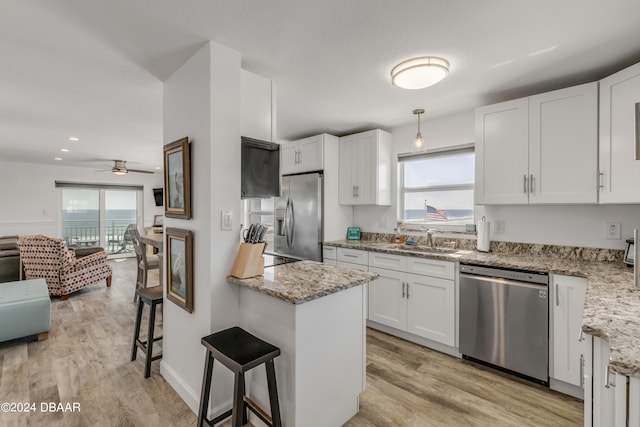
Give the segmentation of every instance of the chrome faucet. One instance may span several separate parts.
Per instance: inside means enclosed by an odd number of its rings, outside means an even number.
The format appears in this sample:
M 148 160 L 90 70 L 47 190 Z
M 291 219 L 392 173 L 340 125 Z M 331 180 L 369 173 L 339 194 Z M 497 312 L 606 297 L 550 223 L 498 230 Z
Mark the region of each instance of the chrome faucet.
M 422 225 L 421 228 L 422 228 L 426 231 L 427 235 L 427 243 L 426 243 L 428 247 L 432 247 L 434 246 L 433 241 L 433 234 L 434 230 L 429 228 L 426 226 Z

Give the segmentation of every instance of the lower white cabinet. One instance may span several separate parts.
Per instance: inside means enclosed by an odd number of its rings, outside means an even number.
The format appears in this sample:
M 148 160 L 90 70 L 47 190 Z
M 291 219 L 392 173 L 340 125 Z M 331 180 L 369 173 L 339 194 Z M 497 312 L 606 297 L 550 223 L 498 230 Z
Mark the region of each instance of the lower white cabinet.
M 337 248 L 331 246 L 323 245 L 323 263 L 331 265 L 337 265 Z
M 369 271 L 378 273 L 380 277 L 369 284 L 369 320 L 437 342 L 453 347 L 455 343 L 455 327 L 456 323 L 455 302 L 454 263 L 427 259 L 375 253 L 371 252 L 369 256 Z M 446 278 L 408 273 L 413 261 L 419 259 L 426 271 L 437 271 L 436 275 L 444 275 Z M 379 267 L 397 265 L 403 267 L 402 271 Z M 430 267 L 424 264 L 432 264 Z
M 587 343 L 593 342 L 591 358 L 587 358 L 585 366 L 584 384 L 585 388 L 584 424 L 588 427 L 640 427 L 640 378 L 623 375 L 612 372 L 609 368 L 610 350 L 608 342 L 602 338 L 587 336 Z
M 553 295 L 551 308 L 553 317 L 552 336 L 552 347 L 553 351 L 550 357 L 552 365 L 552 373 L 551 377 L 577 387 L 582 387 L 581 364 L 587 351 L 590 351 L 585 340 L 579 341 L 586 290 L 587 280 L 583 278 L 568 276 L 554 275 L 552 281 L 552 289 Z

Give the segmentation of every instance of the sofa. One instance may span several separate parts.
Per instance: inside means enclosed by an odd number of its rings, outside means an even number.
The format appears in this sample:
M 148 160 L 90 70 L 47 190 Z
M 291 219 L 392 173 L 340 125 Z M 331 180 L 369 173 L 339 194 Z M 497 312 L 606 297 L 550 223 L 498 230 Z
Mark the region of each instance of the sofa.
M 16 281 L 20 279 L 20 255 L 18 245 L 18 236 L 2 236 L 0 239 L 0 283 Z

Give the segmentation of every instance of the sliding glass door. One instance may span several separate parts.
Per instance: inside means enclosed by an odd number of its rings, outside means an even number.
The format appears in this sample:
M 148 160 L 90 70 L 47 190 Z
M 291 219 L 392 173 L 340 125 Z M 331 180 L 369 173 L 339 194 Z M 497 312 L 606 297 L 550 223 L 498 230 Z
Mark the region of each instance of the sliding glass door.
M 105 188 L 93 188 L 73 187 L 67 184 L 61 188 L 62 210 L 61 234 L 69 247 L 76 248 L 99 246 L 103 247 L 108 254 L 125 256 L 134 254 L 132 240 L 126 231 L 129 224 L 138 224 L 142 215 L 142 190 L 137 188 L 132 189 L 120 188 L 115 189 Z

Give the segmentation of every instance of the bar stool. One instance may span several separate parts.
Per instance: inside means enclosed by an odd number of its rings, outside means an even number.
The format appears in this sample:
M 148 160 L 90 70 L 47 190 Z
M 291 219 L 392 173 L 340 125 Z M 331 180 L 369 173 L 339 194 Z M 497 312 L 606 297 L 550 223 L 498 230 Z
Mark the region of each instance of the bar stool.
M 163 303 L 163 286 L 156 286 L 154 287 L 137 289 L 136 294 L 138 297 L 138 305 L 131 357 L 131 361 L 135 361 L 138 347 L 146 352 L 146 360 L 144 377 L 147 378 L 150 376 L 151 362 L 162 358 L 162 353 L 152 357 L 153 349 L 153 343 L 162 340 L 162 336 L 155 338 L 154 334 L 156 307 Z M 147 340 L 142 342 L 139 338 L 140 332 L 140 327 L 143 309 L 143 304 L 148 304 L 150 308 L 148 331 Z
M 212 427 L 232 414 L 232 427 L 239 427 L 247 423 L 247 407 L 267 425 L 273 427 L 282 427 L 278 399 L 274 365 L 273 359 L 280 354 L 280 349 L 258 338 L 238 327 L 233 327 L 202 338 L 201 342 L 207 349 L 197 426 L 200 427 L 205 423 Z M 216 359 L 235 374 L 233 404 L 232 409 L 210 420 L 207 418 L 214 359 Z M 245 395 L 245 372 L 263 363 L 265 363 L 271 411 L 271 417 Z

